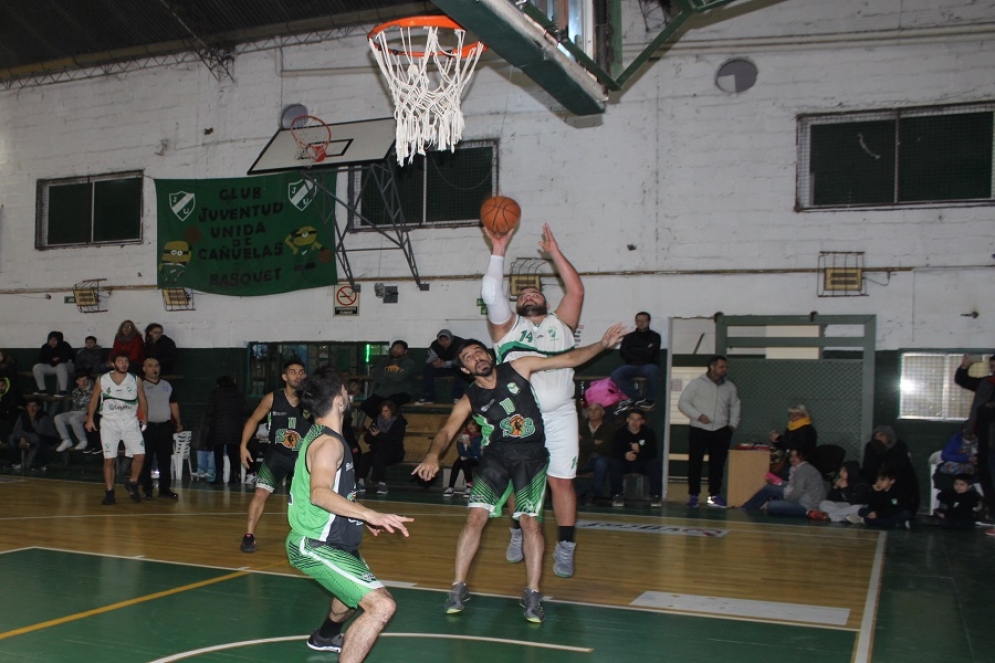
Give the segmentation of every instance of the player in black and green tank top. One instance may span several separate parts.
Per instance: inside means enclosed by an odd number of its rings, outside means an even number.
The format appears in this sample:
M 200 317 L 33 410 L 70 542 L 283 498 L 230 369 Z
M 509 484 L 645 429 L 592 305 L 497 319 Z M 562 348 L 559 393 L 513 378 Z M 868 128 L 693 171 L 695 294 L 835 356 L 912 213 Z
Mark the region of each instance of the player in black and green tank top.
M 467 520 L 457 542 L 455 579 L 444 609 L 449 614 L 460 613 L 470 596 L 466 584 L 466 577 L 489 517 L 499 515 L 504 502 L 513 490 L 516 502 L 514 517 L 519 520 L 523 532 L 527 582 L 522 598 L 526 620 L 542 623 L 544 615 L 539 588 L 542 566 L 543 539 L 540 524 L 545 490 L 548 453 L 544 445 L 544 428 L 541 412 L 528 379 L 535 371 L 574 367 L 592 359 L 602 351 L 615 345 L 625 333 L 623 325 L 617 324 L 608 330 L 599 342 L 552 357 L 524 357 L 497 366 L 486 345 L 474 339 L 465 340 L 456 351 L 462 369 L 475 380 L 456 404 L 448 420 L 436 435 L 426 459 L 413 471 L 423 480 L 430 481 L 437 474 L 441 455 L 460 431 L 467 417 L 472 416 L 481 425 L 484 447 L 468 506 Z
M 397 607 L 394 600 L 372 573 L 359 552 L 364 523 L 376 535 L 382 530 L 408 535 L 405 524 L 413 519 L 374 511 L 356 503 L 355 470 L 351 452 L 341 434 L 344 416 L 349 406 L 349 397 L 338 374 L 330 367 L 321 369 L 302 385 L 301 403 L 315 415 L 315 425 L 308 431 L 299 447 L 288 508 L 291 531 L 286 540 L 286 550 L 291 564 L 316 580 L 333 595 L 329 616 L 307 641 L 308 647 L 320 651 L 342 651 L 352 660 L 363 660 Z M 341 627 L 359 607 L 363 611 L 343 638 Z
M 293 358 L 284 362 L 282 376 L 285 383 L 284 389 L 272 392 L 264 397 L 243 427 L 240 449 L 241 462 L 246 469 L 250 468 L 254 458 L 248 447 L 250 441 L 254 438 L 259 424 L 266 418 L 269 422 L 270 445 L 259 471 L 253 497 L 248 510 L 247 532 L 243 537 L 240 548 L 243 552 L 251 553 L 256 551 L 254 530 L 264 511 L 266 501 L 280 483 L 293 471 L 298 446 L 301 439 L 311 428 L 310 416 L 302 406 L 297 394 L 306 376 L 305 368 L 301 359 Z M 236 482 L 233 467 L 230 483 Z M 219 471 L 218 483 L 223 483 L 223 477 Z

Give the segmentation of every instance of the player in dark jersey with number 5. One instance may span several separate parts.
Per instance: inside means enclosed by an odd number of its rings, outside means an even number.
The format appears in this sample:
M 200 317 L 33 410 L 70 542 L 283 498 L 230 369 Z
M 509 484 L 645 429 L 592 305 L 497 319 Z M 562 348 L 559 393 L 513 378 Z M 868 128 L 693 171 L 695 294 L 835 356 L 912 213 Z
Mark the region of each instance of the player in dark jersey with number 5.
M 465 340 L 456 351 L 461 369 L 475 380 L 454 407 L 448 420 L 435 437 L 428 455 L 414 471 L 423 480 L 431 480 L 438 473 L 440 456 L 459 432 L 469 415 L 481 425 L 484 449 L 468 506 L 469 514 L 457 542 L 455 578 L 445 608 L 448 614 L 460 613 L 469 597 L 466 578 L 488 518 L 499 516 L 504 503 L 513 492 L 515 499 L 515 514 L 523 529 L 527 582 L 521 601 L 527 621 L 539 623 L 545 619 L 539 589 L 544 543 L 539 522 L 542 514 L 549 454 L 545 448 L 542 416 L 529 380 L 532 372 L 579 366 L 616 344 L 626 333 L 621 323 L 610 328 L 597 343 L 552 357 L 524 357 L 497 366 L 486 345 L 474 339 Z

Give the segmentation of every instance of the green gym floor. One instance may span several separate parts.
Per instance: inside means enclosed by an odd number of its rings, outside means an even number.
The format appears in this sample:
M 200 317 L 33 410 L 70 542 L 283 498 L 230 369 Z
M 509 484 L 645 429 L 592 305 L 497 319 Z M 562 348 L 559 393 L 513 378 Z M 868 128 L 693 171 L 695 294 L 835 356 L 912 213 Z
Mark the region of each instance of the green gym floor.
M 990 599 L 995 595 L 995 539 L 979 531 L 951 532 L 920 524 L 911 531 L 864 532 L 857 539 L 873 556 L 858 556 L 840 542 L 836 568 L 847 568 L 850 553 L 867 571 L 864 587 L 848 600 L 863 608 L 857 625 L 802 624 L 792 619 L 738 617 L 668 609 L 561 599 L 547 587 L 547 623 L 528 624 L 514 596 L 475 594 L 463 615 L 447 616 L 442 611 L 443 590 L 409 582 L 391 582 L 391 569 L 371 563 L 397 600 L 399 610 L 367 660 L 374 662 L 475 662 L 610 663 L 643 659 L 677 663 L 802 661 L 806 663 L 863 661 L 945 663 L 995 661 L 995 632 Z M 78 552 L 54 545 L 69 520 L 36 514 L 34 505 L 21 509 L 18 490 L 73 482 L 19 480 L 3 475 L 0 492 L 5 507 L 0 528 L 24 528 L 23 547 L 6 547 L 0 554 L 0 663 L 66 663 L 108 661 L 123 663 L 295 661 L 319 663 L 336 661 L 337 655 L 310 651 L 303 643 L 328 600 L 314 581 L 295 575 L 285 564 L 269 570 L 236 566 L 247 557 L 217 550 L 217 565 L 165 562 L 148 555 Z M 700 509 L 692 513 L 674 500 L 651 516 L 648 507 L 633 506 L 640 527 L 693 526 L 727 531 L 726 540 L 749 528 L 771 538 L 804 533 L 833 541 L 831 528 L 803 521 L 752 517 L 740 512 Z M 832 606 L 841 585 L 824 566 L 799 575 L 797 558 L 768 557 L 749 562 L 750 572 L 764 576 L 767 602 L 798 591 L 797 582 Z M 154 518 L 144 505 L 120 504 L 112 515 L 59 498 L 60 509 L 73 511 L 71 518 L 105 520 L 119 530 L 128 521 Z M 436 493 L 392 491 L 391 500 L 430 508 L 442 501 Z M 622 555 L 601 562 L 607 582 L 616 574 L 640 574 Z M 226 515 L 241 520 L 249 492 L 225 492 Z M 595 523 L 621 522 L 618 509 L 585 509 L 580 518 Z M 184 486 L 188 504 L 208 488 Z M 86 502 L 97 502 L 92 483 L 85 488 Z M 446 505 L 446 517 L 459 519 L 458 507 Z M 454 540 L 436 542 L 450 556 Z M 659 564 L 668 565 L 666 549 L 660 546 Z M 646 533 L 657 541 L 678 538 Z M 592 541 L 597 531 L 578 534 Z M 211 540 L 208 531 L 191 536 Z

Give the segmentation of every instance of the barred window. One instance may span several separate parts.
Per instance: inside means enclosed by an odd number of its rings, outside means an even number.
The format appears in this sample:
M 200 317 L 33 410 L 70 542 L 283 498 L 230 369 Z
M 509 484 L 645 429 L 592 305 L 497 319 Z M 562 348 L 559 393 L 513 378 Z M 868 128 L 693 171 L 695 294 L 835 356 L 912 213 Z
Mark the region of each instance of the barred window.
M 37 192 L 36 248 L 54 248 L 100 244 L 116 244 L 141 241 L 142 219 L 142 172 L 131 172 L 51 180 L 38 180 Z
M 975 104 L 959 106 L 920 108 L 875 112 L 804 116 L 798 121 L 798 209 L 834 209 L 852 207 L 931 205 L 958 203 L 991 203 L 995 197 L 993 178 L 993 123 L 995 119 L 995 104 Z
M 479 210 L 483 201 L 497 192 L 497 143 L 492 141 L 466 141 L 455 151 L 431 151 L 424 155 L 417 155 L 413 162 L 402 167 L 393 162 L 389 164 L 392 169 L 405 226 L 411 228 L 438 226 L 475 225 L 479 223 Z M 360 169 L 355 172 L 354 195 L 365 220 L 355 216 L 356 229 L 390 225 L 392 221 L 389 207 L 385 202 L 382 193 L 368 170 Z
M 962 360 L 962 354 L 918 353 L 907 353 L 902 355 L 901 366 L 900 418 L 917 419 L 962 421 L 968 419 L 973 392 L 958 386 L 954 381 L 954 375 Z M 987 362 L 976 362 L 968 372 L 973 376 L 987 376 Z

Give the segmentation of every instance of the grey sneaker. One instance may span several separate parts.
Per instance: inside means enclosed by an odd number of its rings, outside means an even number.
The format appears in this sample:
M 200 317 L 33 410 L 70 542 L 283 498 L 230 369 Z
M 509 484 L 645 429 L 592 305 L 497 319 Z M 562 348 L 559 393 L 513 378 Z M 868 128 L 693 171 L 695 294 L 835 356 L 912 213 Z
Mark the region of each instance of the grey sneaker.
M 379 495 L 388 495 L 388 485 L 384 482 L 380 482 L 377 487 L 376 494 Z
M 307 646 L 313 650 L 340 653 L 344 642 L 344 634 L 340 633 L 331 638 L 323 638 L 317 629 L 311 635 L 307 641 Z
M 856 514 L 849 514 L 846 518 L 849 523 L 856 524 L 865 524 L 863 518 Z
M 560 577 L 567 578 L 574 576 L 574 558 L 576 542 L 559 541 L 556 545 L 553 554 L 554 563 L 553 568 L 554 574 Z
M 466 584 L 459 582 L 453 584 L 444 605 L 447 614 L 456 614 L 462 612 L 465 606 L 464 604 L 471 598 Z
M 620 494 L 613 496 L 612 501 L 612 507 L 624 507 L 625 503 L 624 496 Z
M 523 535 L 521 529 L 514 528 L 510 528 L 511 536 L 506 552 L 506 560 L 510 563 L 519 563 L 524 559 L 523 548 Z
M 542 596 L 540 592 L 528 588 L 524 590 L 520 605 L 525 608 L 524 615 L 527 621 L 535 623 L 542 623 L 545 618 L 544 610 L 541 602 Z

